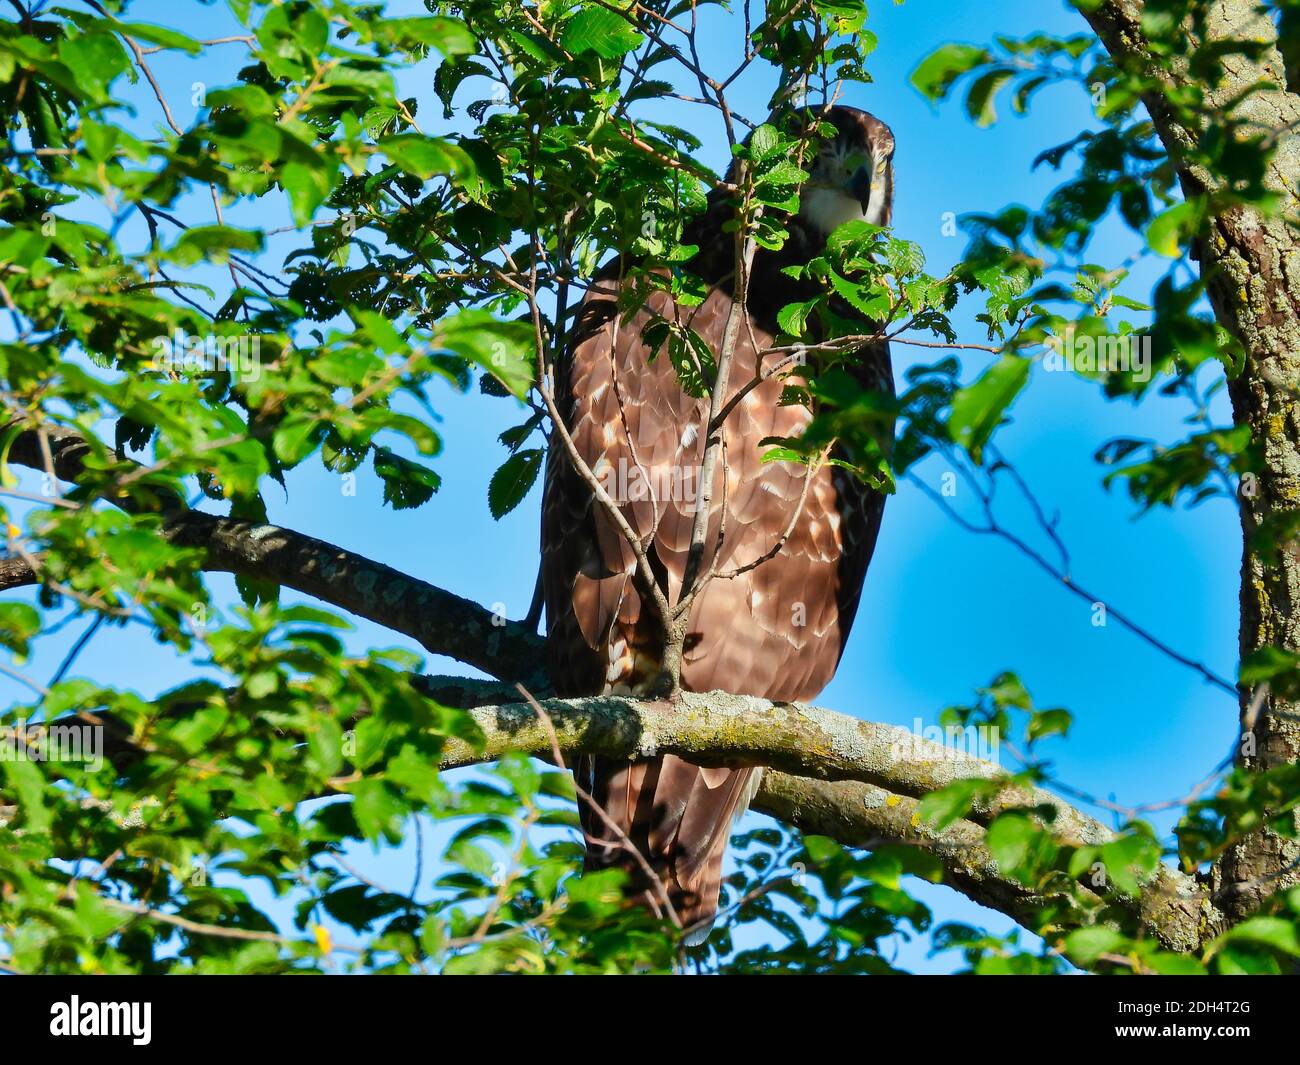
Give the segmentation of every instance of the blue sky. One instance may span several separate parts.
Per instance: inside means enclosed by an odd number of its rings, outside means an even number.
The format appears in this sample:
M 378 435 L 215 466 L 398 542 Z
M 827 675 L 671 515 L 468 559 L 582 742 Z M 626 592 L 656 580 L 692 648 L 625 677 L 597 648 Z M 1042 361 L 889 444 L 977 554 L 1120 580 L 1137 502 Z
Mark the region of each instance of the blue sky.
M 888 507 L 860 613 L 837 677 L 817 702 L 860 717 L 906 725 L 934 723 L 944 706 L 970 701 L 975 689 L 1004 669 L 1017 670 L 1041 706 L 1065 706 L 1076 715 L 1073 734 L 1051 748 L 1058 778 L 1101 796 L 1135 804 L 1183 795 L 1228 749 L 1236 734 L 1235 701 L 1116 625 L 1093 627 L 1090 609 L 1001 542 L 962 531 L 914 486 L 904 481 Z M 1115 435 L 1175 441 L 1187 433 L 1185 401 L 1152 398 L 1139 405 L 1104 400 L 1095 386 L 1071 375 L 1038 372 L 999 440 L 1050 513 L 1057 510 L 1076 579 L 1182 652 L 1228 677 L 1236 670 L 1239 531 L 1231 503 L 1216 499 L 1191 512 L 1156 511 L 1141 518 L 1122 492 L 1105 492 L 1092 452 Z M 910 0 L 873 6 L 869 26 L 880 40 L 870 65 L 874 84 L 850 86 L 842 99 L 888 121 L 897 137 L 895 231 L 923 246 L 931 273 L 938 275 L 961 256 L 966 240 L 943 234 L 944 213 L 990 212 L 1016 201 L 1037 207 L 1061 176 L 1030 164 L 1039 152 L 1096 125 L 1083 91 L 1067 86 L 1045 89 L 1026 118 L 1003 115 L 992 129 L 975 129 L 957 102 L 934 109 L 906 83 L 918 60 L 946 41 L 988 42 L 995 33 L 1082 32 L 1086 25 L 1062 4 L 1032 0 L 987 4 Z M 269 486 L 270 521 L 329 540 L 518 618 L 526 611 L 536 571 L 539 490 L 499 524 L 488 516 L 485 484 L 505 454 L 495 435 L 520 419 L 508 403 L 435 387 L 430 397 L 443 418 L 442 489 L 427 506 L 413 511 L 380 510 L 381 486 L 369 471 L 361 474 L 354 498 L 320 466 L 293 471 L 286 494 Z M 153 694 L 192 675 L 192 668 L 134 628 L 101 630 L 73 672 Z M 224 85 L 242 65 L 242 46 L 226 44 L 199 61 L 161 54 L 150 59 L 184 126 L 193 81 Z M 153 0 L 132 5 L 131 18 L 175 25 L 200 38 L 233 32 L 224 7 Z M 939 920 L 969 920 L 1003 931 L 1011 924 L 941 888 L 921 888 Z M 738 23 L 720 14 L 705 35 L 705 67 L 732 66 Z M 1119 225 L 1107 224 L 1089 254 L 1092 261 L 1114 266 L 1138 249 L 1137 239 Z M 26 672 L 46 680 L 81 630 L 80 622 L 42 641 Z M 403 72 L 403 91 L 418 98 L 425 131 L 439 130 L 428 67 Z M 234 205 L 227 217 L 239 225 L 284 225 L 285 205 Z M 411 855 L 401 852 L 366 861 L 377 877 L 405 883 Z M 363 621 L 351 638 L 355 647 L 415 644 Z M 1168 264 L 1143 260 L 1125 291 L 1142 300 Z M 156 103 L 139 84 L 130 89 L 141 128 L 152 130 L 160 119 Z M 1008 498 L 1001 520 L 1030 539 L 1035 536 L 1031 517 Z M 903 946 L 900 960 L 913 967 L 948 969 L 956 959 L 927 960 L 923 946 Z M 739 86 L 738 110 L 758 115 L 766 95 L 757 81 Z M 955 316 L 963 342 L 984 342 L 973 304 Z M 726 156 L 717 129 L 690 127 L 706 139 L 705 158 L 717 168 Z M 299 239 L 281 237 L 259 264 L 273 272 Z M 936 353 L 895 345 L 896 374 Z M 936 488 L 947 466 L 933 458 L 917 469 Z M 206 190 L 184 210 L 185 217 L 209 219 Z M 965 377 L 978 373 L 988 356 L 962 352 Z M 26 701 L 25 692 L 0 677 L 0 699 Z M 429 672 L 466 672 L 454 662 L 430 659 Z M 144 241 L 143 228 L 132 219 L 123 239 Z M 975 517 L 974 500 L 959 494 L 954 503 Z M 231 582 L 214 576 L 219 595 L 232 596 Z

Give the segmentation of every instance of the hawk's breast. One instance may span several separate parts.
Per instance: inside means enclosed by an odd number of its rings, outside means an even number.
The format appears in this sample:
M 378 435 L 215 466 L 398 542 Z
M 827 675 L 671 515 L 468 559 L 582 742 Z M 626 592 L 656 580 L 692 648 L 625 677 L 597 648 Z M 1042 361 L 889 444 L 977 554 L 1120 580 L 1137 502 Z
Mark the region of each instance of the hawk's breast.
M 799 463 L 762 462 L 764 438 L 798 436 L 811 416 L 805 406 L 779 404 L 784 382 L 772 377 L 754 386 L 758 352 L 774 344 L 771 335 L 750 319 L 741 324 L 729 379 L 730 395 L 749 388 L 724 423 L 723 478 L 715 480 L 703 568 L 714 573 L 691 611 L 682 680 L 691 691 L 718 689 L 782 700 L 810 700 L 828 683 L 835 670 L 857 608 L 860 587 L 878 530 L 884 499 L 831 465 L 812 472 Z M 558 399 L 577 448 L 644 543 L 671 603 L 677 598 L 686 566 L 704 448 L 707 402 L 682 390 L 668 352 L 652 353 L 641 340 L 641 331 L 654 314 L 689 325 L 715 354 L 720 348 L 732 297 L 715 287 L 700 307 L 680 308 L 664 293 L 651 294 L 642 310 L 620 322 L 613 306 L 618 284 L 609 280 L 594 286 L 583 312 L 587 330 L 562 370 Z M 557 445 L 549 459 L 543 521 L 543 564 L 554 682 L 561 694 L 590 693 L 625 684 L 631 691 L 653 680 L 661 634 L 636 590 L 634 554 Z M 887 349 L 869 351 L 871 378 L 889 379 Z M 780 361 L 780 355 L 768 355 L 765 369 Z

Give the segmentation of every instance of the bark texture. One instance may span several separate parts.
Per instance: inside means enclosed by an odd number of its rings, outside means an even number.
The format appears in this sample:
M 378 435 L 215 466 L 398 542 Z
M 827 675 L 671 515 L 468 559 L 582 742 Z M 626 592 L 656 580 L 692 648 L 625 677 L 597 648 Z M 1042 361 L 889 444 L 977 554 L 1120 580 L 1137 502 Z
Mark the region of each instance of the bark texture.
M 540 692 L 548 689 L 543 661 L 544 641 L 524 625 L 492 613 L 473 602 L 341 547 L 279 526 L 224 518 L 198 511 L 182 511 L 165 518 L 162 533 L 172 544 L 204 550 L 204 571 L 227 572 L 268 581 L 295 590 L 412 637 L 433 654 L 443 654 L 454 645 L 454 658 L 508 681 L 519 681 Z M 43 555 L 0 559 L 0 591 L 37 583 Z
M 1063 843 L 1101 844 L 1115 838 L 1110 829 L 1045 790 L 1005 786 L 993 800 L 976 802 L 969 815 L 942 832 L 931 830 L 919 815 L 918 799 L 956 780 L 977 777 L 998 781 L 1006 775 L 999 765 L 915 736 L 905 728 L 862 720 L 825 709 L 720 692 L 684 693 L 674 702 L 611 695 L 542 701 L 551 729 L 527 703 L 476 705 L 481 697 L 499 696 L 501 686 L 427 677 L 424 690 L 459 694 L 460 705 L 469 706 L 483 737 L 482 745 L 452 740 L 445 749 L 441 767 L 451 769 L 495 759 L 512 750 L 547 756 L 552 749 L 552 734 L 565 755 L 594 754 L 609 758 L 639 758 L 670 753 L 704 766 L 768 765 L 753 806 L 785 822 L 859 848 L 900 843 L 931 847 L 944 865 L 945 882 L 974 900 L 998 910 L 1037 930 L 1047 900 L 1001 872 L 984 844 L 984 826 L 1003 809 L 1033 805 L 1054 809 L 1053 832 Z M 1223 928 L 1222 919 L 1203 886 L 1184 874 L 1163 866 L 1137 897 L 1123 901 L 1142 929 L 1172 951 L 1192 951 Z M 1087 913 L 1073 915 L 1078 924 L 1091 923 Z M 1062 906 L 1065 896 L 1052 896 L 1051 903 Z
M 869 784 L 854 781 L 820 782 L 796 775 L 770 771 L 764 774 L 754 808 L 803 831 L 828 836 L 846 845 L 869 849 L 886 844 L 913 844 L 931 849 L 939 858 L 944 868 L 944 883 L 974 901 L 998 911 L 1029 928 L 1040 927 L 1045 906 L 1071 911 L 1074 905 L 1063 895 L 1044 896 L 1003 875 L 984 843 L 983 828 L 963 818 L 939 833 L 925 827 L 918 813 L 918 801 Z M 1224 928 L 1222 916 L 1194 879 L 1164 868 L 1131 903 L 1138 925 L 1170 951 L 1192 952 Z M 1087 915 L 1075 910 L 1070 914 L 1082 924 L 1090 923 Z
M 1208 104 L 1223 108 L 1261 81 L 1272 81 L 1274 89 L 1249 94 L 1235 104 L 1234 115 L 1249 120 L 1256 131 L 1273 130 L 1276 148 L 1265 182 L 1279 198 L 1280 209 L 1271 215 L 1240 204 L 1213 214 L 1197 246 L 1210 299 L 1218 321 L 1243 344 L 1247 357 L 1244 373 L 1228 383 L 1236 421 L 1249 426 L 1263 459 L 1255 483 L 1245 485 L 1239 501 L 1244 542 L 1241 570 L 1241 652 L 1244 657 L 1267 645 L 1300 652 L 1300 550 L 1292 534 L 1300 509 L 1300 242 L 1295 224 L 1300 206 L 1300 95 L 1287 91 L 1286 71 L 1273 22 L 1250 0 L 1218 0 L 1207 5 L 1206 43 L 1245 39 L 1265 43 L 1263 54 L 1256 60 L 1234 55 L 1225 61 L 1225 76 L 1218 86 L 1208 86 L 1182 64 L 1160 76 L 1174 87 L 1201 86 Z M 1243 918 L 1279 889 L 1300 882 L 1300 842 L 1264 830 L 1233 847 L 1218 864 L 1212 878 L 1232 918 Z M 1300 760 L 1300 702 L 1270 694 L 1254 722 L 1244 720 L 1250 694 L 1243 691 L 1241 763 L 1251 769 L 1266 769 Z M 1086 16 L 1113 57 L 1152 70 L 1141 26 L 1142 0 L 1123 0 L 1103 4 Z M 1222 190 L 1222 176 L 1185 161 L 1184 150 L 1195 144 L 1202 130 L 1185 126 L 1157 93 L 1145 100 L 1161 139 L 1175 160 L 1182 160 L 1180 179 L 1189 195 Z M 1276 558 L 1260 550 L 1254 535 L 1259 529 L 1288 530 Z

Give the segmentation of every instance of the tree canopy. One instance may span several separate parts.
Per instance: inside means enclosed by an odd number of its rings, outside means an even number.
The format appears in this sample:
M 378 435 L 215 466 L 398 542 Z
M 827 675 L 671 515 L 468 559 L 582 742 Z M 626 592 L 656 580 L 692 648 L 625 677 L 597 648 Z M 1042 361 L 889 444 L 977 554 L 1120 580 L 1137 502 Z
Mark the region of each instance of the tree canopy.
M 891 973 L 890 938 L 926 934 L 977 972 L 1280 973 L 1299 958 L 1300 640 L 1288 606 L 1300 589 L 1296 557 L 1300 311 L 1295 3 L 1075 0 L 1081 32 L 946 45 L 914 70 L 912 89 L 984 126 L 1064 82 L 1091 100 L 1096 122 L 1041 152 L 1061 182 L 1042 205 L 999 205 L 960 220 L 969 242 L 955 267 L 935 274 L 908 235 L 857 221 L 800 270 L 823 294 L 780 309 L 786 399 L 815 411 L 806 435 L 771 442 L 767 461 L 819 463 L 833 444 L 854 475 L 892 492 L 925 457 L 939 455 L 983 504 L 987 525 L 1088 601 L 1063 568 L 999 525 L 990 501 L 998 485 L 1034 500 L 996 440 L 1010 408 L 1053 359 L 1115 398 L 1186 397 L 1196 414 L 1185 439 L 1101 441 L 1097 457 L 1140 512 L 1225 497 L 1243 513 L 1243 639 L 1240 677 L 1219 677 L 1121 615 L 1114 618 L 1224 691 L 1243 719 L 1240 748 L 1186 797 L 1172 838 L 1130 809 L 1108 828 L 1052 778 L 1051 745 L 1068 741 L 1069 711 L 1037 704 L 1016 675 L 1001 672 L 942 723 L 994 731 L 1017 758 L 1009 769 L 843 712 L 692 693 L 675 706 L 647 699 L 550 699 L 536 617 L 511 620 L 405 573 L 402 558 L 369 559 L 330 544 L 328 530 L 270 526 L 264 494 L 317 463 L 342 478 L 368 465 L 393 510 L 429 505 L 447 476 L 438 405 L 472 390 L 518 413 L 484 495 L 495 519 L 519 507 L 560 438 L 549 376 L 599 264 L 622 254 L 642 296 L 658 287 L 686 306 L 702 297 L 684 235 L 712 194 L 728 202 L 740 260 L 786 241 L 819 109 L 869 77 L 876 40 L 859 0 L 743 0 L 727 16 L 710 0 L 429 0 L 414 14 L 334 0 L 228 0 L 237 32 L 209 41 L 188 35 L 181 6 L 154 24 L 122 0 L 12 0 L 0 27 L 0 314 L 0 470 L 7 549 L 0 561 L 2 666 L 29 694 L 0 714 L 0 968 L 22 972 L 608 972 L 673 970 Z M 623 899 L 619 871 L 583 875 L 570 756 L 656 751 L 710 763 L 771 765 L 755 806 L 774 820 L 737 838 L 719 927 L 703 946 Z M 75 650 L 50 680 L 22 671 L 32 647 L 70 619 L 89 627 L 141 625 L 195 677 L 168 690 L 115 686 L 77 675 Z M 932 349 L 891 398 L 865 389 L 844 369 L 865 339 L 839 300 L 878 326 L 873 338 Z M 442 850 L 412 886 L 379 883 L 344 857 L 349 843 L 408 844 L 432 823 Z M 1038 935 L 1031 942 L 933 920 L 911 877 L 944 883 Z M 339 636 L 351 616 L 377 622 L 496 680 L 427 676 L 417 655 L 385 647 L 354 654 Z M 718 360 L 688 329 L 664 320 L 653 335 L 693 395 L 715 387 Z M 1133 291 L 1129 264 L 1092 261 L 1092 235 L 1115 216 L 1132 231 L 1135 255 L 1169 264 L 1153 292 Z M 152 66 L 170 52 L 203 57 L 205 74 L 184 102 L 165 91 Z M 697 45 L 705 24 L 734 35 L 735 67 L 706 70 Z M 964 336 L 951 321 L 956 307 L 976 306 L 983 333 Z M 1216 424 L 1206 401 L 1228 388 L 1234 423 Z M 699 161 L 706 139 L 735 161 L 723 174 Z M 239 225 L 239 207 L 255 201 L 278 225 Z M 234 573 L 240 601 L 221 601 L 210 573 Z M 402 98 L 396 73 L 415 69 L 429 91 Z M 765 87 L 738 104 L 733 86 L 751 76 Z

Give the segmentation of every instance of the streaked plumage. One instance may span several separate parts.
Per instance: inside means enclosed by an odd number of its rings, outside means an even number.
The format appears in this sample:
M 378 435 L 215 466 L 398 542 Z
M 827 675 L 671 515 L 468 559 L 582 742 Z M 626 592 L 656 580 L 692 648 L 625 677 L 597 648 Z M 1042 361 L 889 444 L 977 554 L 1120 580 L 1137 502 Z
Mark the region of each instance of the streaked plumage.
M 722 690 L 780 700 L 811 700 L 830 681 L 843 651 L 879 527 L 884 500 L 836 467 L 822 466 L 812 477 L 800 516 L 778 554 L 743 573 L 725 577 L 769 553 L 786 530 L 804 489 L 805 468 L 791 463 L 761 463 L 760 439 L 798 435 L 810 416 L 804 406 L 779 406 L 783 382 L 773 377 L 751 390 L 725 422 L 725 486 L 714 494 L 704 563 L 723 574 L 710 582 L 691 611 L 682 682 L 689 691 Z M 712 286 L 702 306 L 684 309 L 658 291 L 635 313 L 619 318 L 615 304 L 621 285 L 616 268 L 601 277 L 586 297 L 573 350 L 557 371 L 557 399 L 579 452 L 605 483 L 632 488 L 622 514 L 648 545 L 660 585 L 674 602 L 682 584 L 695 505 L 690 476 L 702 464 L 707 401 L 686 395 L 667 356 L 651 359 L 640 333 L 652 313 L 687 322 L 717 354 L 730 307 L 733 237 L 721 230 L 729 209 L 716 198 L 685 238 L 701 250 L 689 268 Z M 634 554 L 557 444 L 548 458 L 542 525 L 543 569 L 552 680 L 557 693 L 572 696 L 614 691 L 645 692 L 657 677 L 662 638 L 652 611 L 638 593 Z M 574 768 L 579 780 L 660 871 L 684 927 L 708 918 L 716 910 L 722 861 L 732 821 L 748 805 L 759 780 L 755 769 L 703 769 L 668 755 L 633 764 L 583 757 Z M 856 216 L 887 224 L 892 196 L 892 133 L 864 111 L 840 107 L 830 114 L 840 136 L 823 146 L 789 240 L 781 252 L 758 251 L 751 274 L 747 323 L 742 325 L 729 381 L 732 394 L 754 376 L 757 351 L 773 344 L 778 309 L 810 294 L 781 272 L 781 266 L 806 261 L 824 244 L 823 225 Z M 601 818 L 581 810 L 590 867 L 616 864 L 640 875 Z M 888 347 L 880 343 L 863 351 L 856 371 L 863 383 L 892 393 Z M 843 161 L 866 154 L 869 172 L 841 173 Z M 634 485 L 651 489 L 637 498 Z

